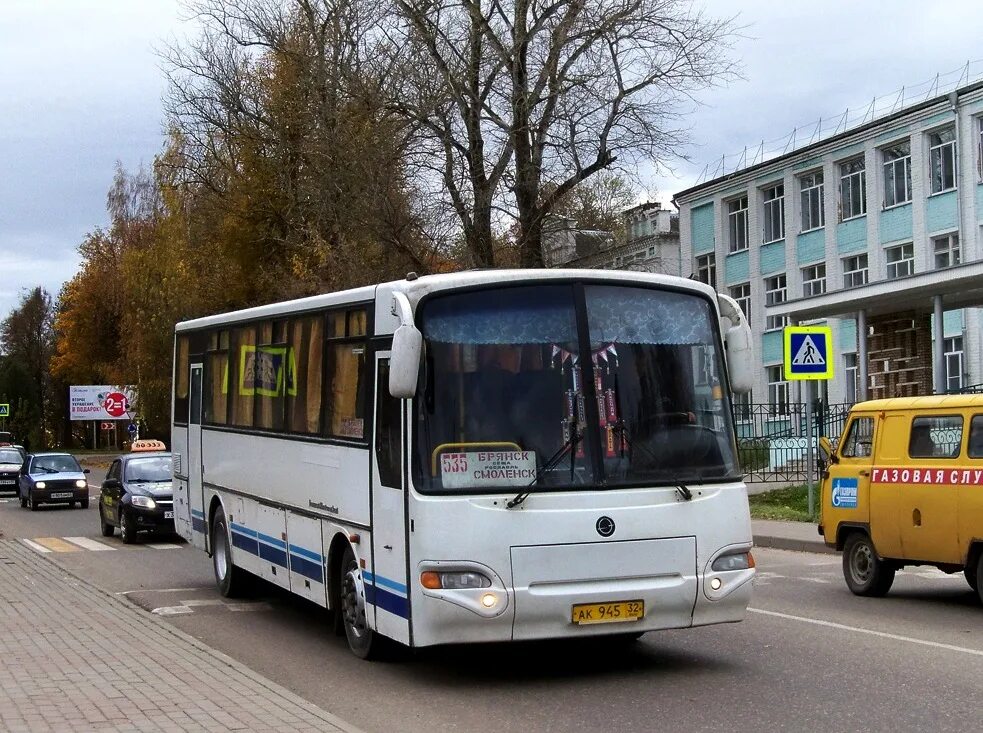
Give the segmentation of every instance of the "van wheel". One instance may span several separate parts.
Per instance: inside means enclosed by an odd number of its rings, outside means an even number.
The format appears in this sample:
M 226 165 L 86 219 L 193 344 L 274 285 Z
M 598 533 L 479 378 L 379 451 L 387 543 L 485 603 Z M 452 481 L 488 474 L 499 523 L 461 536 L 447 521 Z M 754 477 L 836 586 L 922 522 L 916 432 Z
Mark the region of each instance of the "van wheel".
M 382 639 L 367 625 L 364 587 L 361 573 L 350 546 L 345 552 L 341 565 L 339 584 L 341 590 L 339 611 L 349 647 L 354 654 L 362 659 L 372 659 L 377 657 Z
M 983 602 L 983 555 L 978 555 L 976 563 L 976 584 L 973 586 L 980 598 L 981 602 Z
M 973 591 L 979 591 L 979 573 L 981 564 L 978 560 L 975 566 L 964 567 L 964 575 L 969 585 Z
M 226 518 L 223 509 L 218 507 L 212 525 L 211 540 L 213 567 L 217 586 L 221 596 L 229 598 L 238 597 L 244 594 L 246 583 L 245 572 L 233 564 Z
M 843 572 L 848 587 L 854 594 L 862 596 L 880 597 L 885 595 L 893 583 L 896 569 L 878 556 L 871 540 L 866 534 L 854 533 L 847 539 L 843 554 Z

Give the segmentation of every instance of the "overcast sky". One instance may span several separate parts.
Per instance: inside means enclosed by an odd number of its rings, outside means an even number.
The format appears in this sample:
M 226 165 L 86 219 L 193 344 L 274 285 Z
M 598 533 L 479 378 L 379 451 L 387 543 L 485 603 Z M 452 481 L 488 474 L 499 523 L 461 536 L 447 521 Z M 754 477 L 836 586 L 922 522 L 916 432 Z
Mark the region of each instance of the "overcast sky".
M 5 317 L 25 290 L 41 284 L 54 296 L 79 267 L 76 247 L 86 233 L 106 223 L 105 198 L 117 160 L 127 169 L 150 164 L 163 143 L 161 100 L 164 82 L 155 51 L 171 38 L 189 33 L 179 0 L 1 0 L 0 27 L 0 318 Z M 749 0 L 742 2 L 704 0 L 707 12 L 718 15 L 739 14 L 743 37 L 734 44 L 734 54 L 743 64 L 745 79 L 706 94 L 688 120 L 694 145 L 688 152 L 694 163 L 676 163 L 676 177 L 659 176 L 649 179 L 663 201 L 694 182 L 706 163 L 789 133 L 792 128 L 862 107 L 873 97 L 915 84 L 983 58 L 983 14 L 978 0 L 859 2 L 855 0 Z

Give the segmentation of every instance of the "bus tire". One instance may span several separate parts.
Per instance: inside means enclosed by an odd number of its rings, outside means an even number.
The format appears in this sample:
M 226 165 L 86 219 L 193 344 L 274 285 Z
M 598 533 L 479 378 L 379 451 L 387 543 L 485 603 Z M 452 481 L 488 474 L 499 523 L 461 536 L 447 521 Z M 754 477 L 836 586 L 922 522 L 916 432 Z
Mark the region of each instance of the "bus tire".
M 845 542 L 843 554 L 843 572 L 848 587 L 856 596 L 881 597 L 887 593 L 893 583 L 895 575 L 895 567 L 878 556 L 871 540 L 866 534 L 858 532 L 850 535 Z
M 340 568 L 339 586 L 340 590 L 340 606 L 338 610 L 350 650 L 359 658 L 367 660 L 377 658 L 381 640 L 372 629 L 368 628 L 365 610 L 365 595 L 361 573 L 353 552 L 349 546 L 345 551 Z
M 233 598 L 243 595 L 246 583 L 245 572 L 233 564 L 227 521 L 222 508 L 218 507 L 215 513 L 211 530 L 211 540 L 213 567 L 217 587 L 222 597 Z

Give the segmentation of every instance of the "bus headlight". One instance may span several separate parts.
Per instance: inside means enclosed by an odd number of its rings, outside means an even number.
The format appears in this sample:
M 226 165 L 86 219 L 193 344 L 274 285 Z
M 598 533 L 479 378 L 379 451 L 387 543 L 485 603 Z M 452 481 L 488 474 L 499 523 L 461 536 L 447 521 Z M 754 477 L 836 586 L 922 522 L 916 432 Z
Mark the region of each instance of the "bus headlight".
M 714 560 L 711 567 L 712 571 L 731 571 L 746 570 L 755 567 L 754 559 L 750 552 L 743 552 L 739 553 L 723 555 Z
M 426 571 L 421 574 L 421 583 L 425 588 L 433 590 L 442 589 L 467 589 L 486 588 L 491 586 L 491 580 L 483 574 L 471 571 L 459 572 L 448 572 Z

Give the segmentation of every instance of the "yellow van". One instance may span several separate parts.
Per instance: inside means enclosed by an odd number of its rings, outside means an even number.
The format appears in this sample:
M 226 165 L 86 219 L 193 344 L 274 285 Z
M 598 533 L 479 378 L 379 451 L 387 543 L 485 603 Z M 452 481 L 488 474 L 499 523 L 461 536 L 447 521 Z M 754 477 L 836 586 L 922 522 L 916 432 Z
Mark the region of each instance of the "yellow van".
M 827 439 L 821 440 L 830 462 L 823 476 L 820 530 L 826 544 L 843 552 L 843 573 L 849 589 L 857 595 L 882 596 L 891 588 L 896 570 L 907 565 L 931 565 L 951 574 L 962 570 L 971 587 L 983 597 L 983 394 L 884 399 L 856 404 L 852 409 L 837 449 L 831 452 Z

